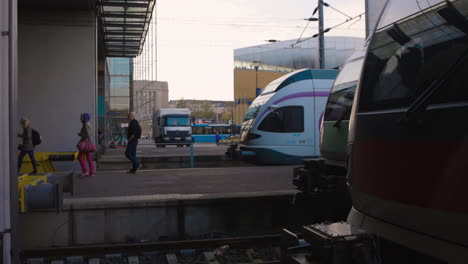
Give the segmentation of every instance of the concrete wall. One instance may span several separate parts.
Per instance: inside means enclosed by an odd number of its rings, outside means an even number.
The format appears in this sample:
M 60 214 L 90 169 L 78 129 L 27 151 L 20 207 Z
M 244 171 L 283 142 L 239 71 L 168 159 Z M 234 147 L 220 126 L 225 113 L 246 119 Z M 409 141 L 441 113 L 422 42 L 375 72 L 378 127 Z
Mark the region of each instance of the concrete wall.
M 210 234 L 260 234 L 279 230 L 304 219 L 300 215 L 307 210 L 295 208 L 291 203 L 295 191 L 279 191 L 266 193 L 208 194 L 192 194 L 182 195 L 178 194 L 91 198 L 78 198 L 64 199 L 64 211 L 58 214 L 51 212 L 26 213 L 20 215 L 20 223 L 22 227 L 21 249 L 44 248 L 58 246 L 71 246 L 95 244 L 107 244 L 131 242 L 136 242 L 144 240 L 155 241 L 165 238 L 172 240 L 201 237 Z
M 18 42 L 19 52 L 19 116 L 27 116 L 31 121 L 32 127 L 38 130 L 42 136 L 43 143 L 37 147 L 37 151 L 69 151 L 76 150 L 76 144 L 79 139 L 77 135 L 81 127 L 79 117 L 81 112 L 91 113 L 93 127 L 96 127 L 96 108 L 97 78 L 96 35 L 95 16 L 91 11 L 37 10 L 21 10 L 19 24 Z
M 169 107 L 168 92 L 168 82 L 159 81 L 133 80 L 133 109 L 136 114 L 142 128 L 142 137 L 150 137 L 152 134 L 152 117 L 153 113 L 156 109 Z

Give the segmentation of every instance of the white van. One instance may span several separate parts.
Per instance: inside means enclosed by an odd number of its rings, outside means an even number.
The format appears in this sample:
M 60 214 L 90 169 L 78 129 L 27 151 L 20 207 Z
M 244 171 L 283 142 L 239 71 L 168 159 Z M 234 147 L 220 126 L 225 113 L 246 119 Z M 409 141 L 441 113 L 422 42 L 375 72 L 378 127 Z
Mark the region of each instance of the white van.
M 186 108 L 160 108 L 155 111 L 153 115 L 153 136 L 154 140 L 158 147 L 162 146 L 163 148 L 165 143 L 169 144 L 178 143 L 181 147 L 180 143 L 192 143 L 192 133 L 190 115 L 190 110 Z

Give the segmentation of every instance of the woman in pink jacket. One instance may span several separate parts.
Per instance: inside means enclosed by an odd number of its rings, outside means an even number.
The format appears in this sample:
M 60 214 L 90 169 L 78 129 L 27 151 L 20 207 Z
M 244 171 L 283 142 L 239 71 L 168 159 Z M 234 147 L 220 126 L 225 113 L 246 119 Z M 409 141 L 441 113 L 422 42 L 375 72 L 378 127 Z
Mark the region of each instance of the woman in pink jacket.
M 95 170 L 92 158 L 92 155 L 90 151 L 84 151 L 80 150 L 78 157 L 82 170 L 81 177 L 92 176 L 94 176 Z M 82 123 L 82 127 L 78 135 L 81 137 L 80 143 L 82 141 L 87 141 L 93 144 L 92 141 L 92 128 L 89 122 L 91 117 L 90 118 L 90 114 L 86 113 L 81 113 L 80 119 Z M 89 172 L 88 174 L 88 169 L 86 165 L 85 159 L 86 159 L 89 166 Z

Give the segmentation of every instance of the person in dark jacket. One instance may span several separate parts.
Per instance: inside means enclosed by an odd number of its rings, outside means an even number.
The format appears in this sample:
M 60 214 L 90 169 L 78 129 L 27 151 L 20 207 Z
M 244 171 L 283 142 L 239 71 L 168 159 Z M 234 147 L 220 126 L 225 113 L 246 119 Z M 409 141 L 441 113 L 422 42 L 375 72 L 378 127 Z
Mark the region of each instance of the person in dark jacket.
M 136 171 L 140 168 L 140 164 L 139 160 L 136 156 L 138 141 L 138 140 L 141 136 L 141 128 L 138 122 L 135 118 L 135 113 L 131 111 L 128 115 L 128 119 L 130 120 L 128 127 L 127 137 L 128 141 L 125 154 L 128 159 L 132 162 L 132 168 L 127 172 L 130 173 L 136 173 Z
M 32 136 L 32 128 L 31 128 L 29 120 L 27 118 L 23 117 L 20 122 L 21 125 L 23 129 L 23 133 L 22 134 L 18 134 L 18 137 L 22 138 L 22 144 L 19 146 L 20 152 L 18 159 L 18 171 L 20 171 L 24 157 L 27 153 L 28 154 L 31 160 L 33 168 L 33 170 L 31 174 L 36 174 L 37 172 L 37 163 L 35 159 L 34 152 L 34 148 Z
M 219 140 L 220 142 L 221 137 L 219 132 L 216 132 L 215 138 L 216 142 L 216 145 L 219 145 Z

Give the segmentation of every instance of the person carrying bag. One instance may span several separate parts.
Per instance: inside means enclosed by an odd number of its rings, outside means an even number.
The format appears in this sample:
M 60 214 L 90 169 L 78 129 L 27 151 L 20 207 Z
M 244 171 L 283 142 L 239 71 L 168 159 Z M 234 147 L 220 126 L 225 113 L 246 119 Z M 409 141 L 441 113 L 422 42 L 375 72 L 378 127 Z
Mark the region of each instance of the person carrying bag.
M 81 124 L 82 122 L 82 127 L 78 135 L 81 137 L 80 141 L 78 142 L 77 147 L 79 151 L 78 158 L 83 172 L 79 175 L 82 177 L 90 176 L 94 176 L 95 170 L 93 162 L 91 153 L 96 151 L 96 147 L 93 143 L 91 137 L 92 139 L 92 128 L 89 122 L 91 117 L 89 113 L 81 113 L 80 118 Z M 85 158 L 89 166 L 89 174 L 88 169 L 86 165 Z

